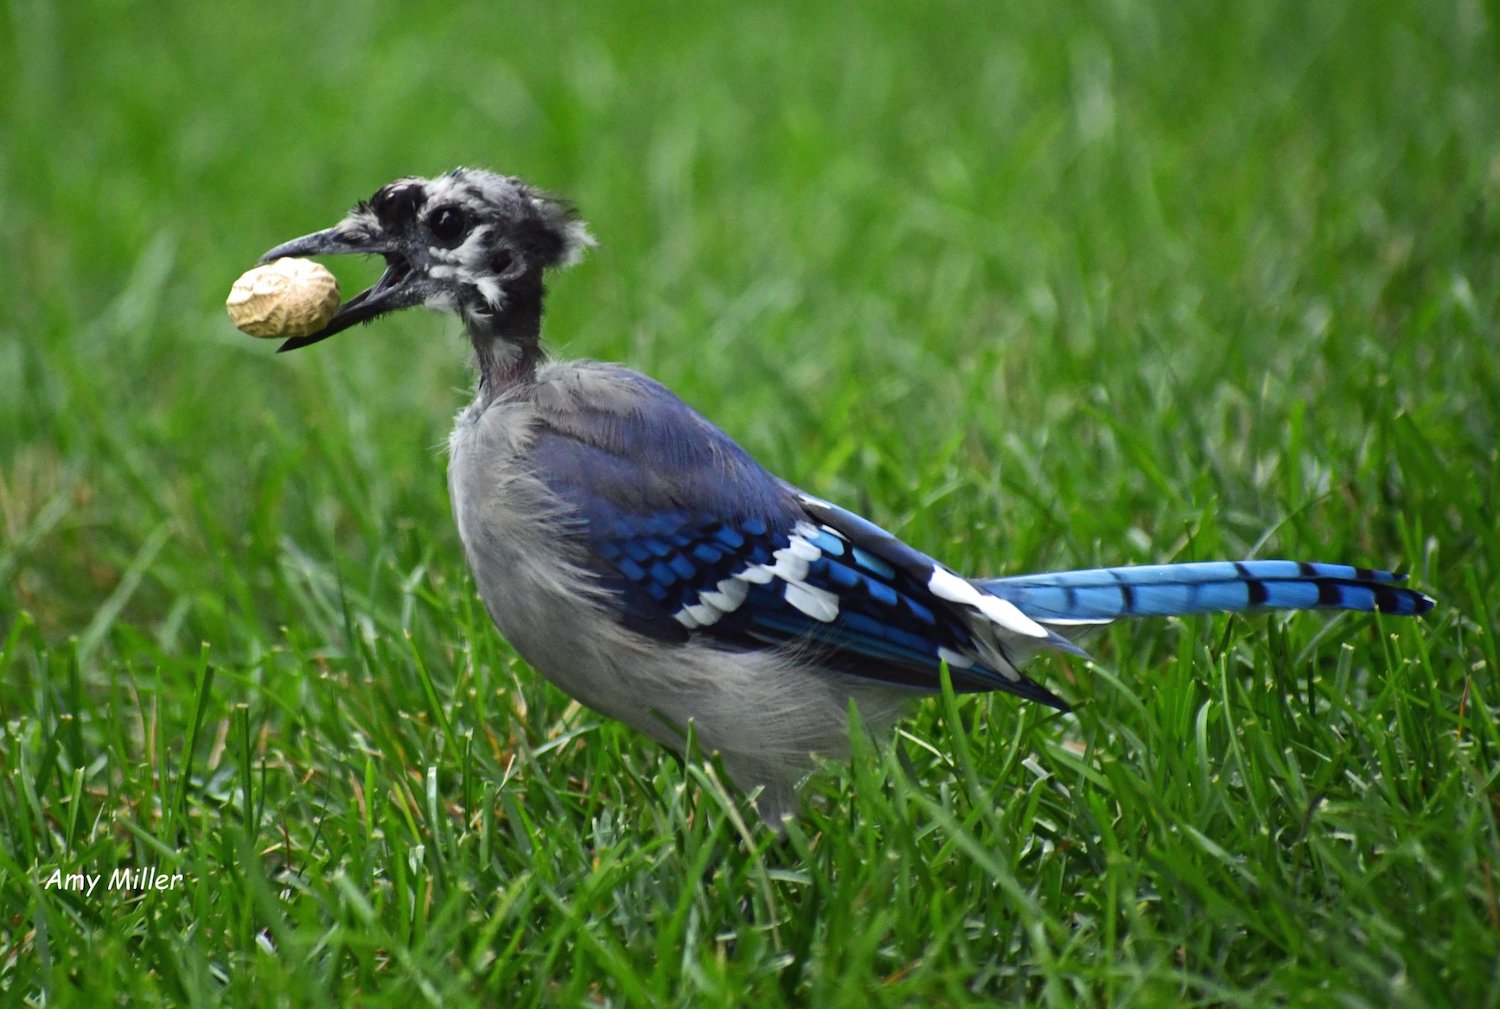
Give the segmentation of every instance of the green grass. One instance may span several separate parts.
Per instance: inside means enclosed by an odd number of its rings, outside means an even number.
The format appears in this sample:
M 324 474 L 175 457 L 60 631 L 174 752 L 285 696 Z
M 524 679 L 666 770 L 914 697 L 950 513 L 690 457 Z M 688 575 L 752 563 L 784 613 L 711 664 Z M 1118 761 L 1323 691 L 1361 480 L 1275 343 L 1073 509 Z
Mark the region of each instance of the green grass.
M 19 1005 L 593 1005 L 1494 1006 L 1500 1003 L 1500 699 L 1494 631 L 1499 604 L 1500 26 L 1480 4 L 1318 3 L 867 4 L 845 9 L 703 4 L 614 12 L 597 5 L 175 5 L 151 17 L 120 3 L 17 0 L 0 26 L 0 771 L 0 1002 Z M 999 696 L 929 701 L 895 738 L 813 778 L 806 815 L 779 846 L 703 758 L 682 762 L 566 700 L 514 657 L 475 600 L 448 512 L 440 447 L 468 381 L 457 323 L 414 312 L 290 357 L 234 333 L 221 312 L 229 282 L 266 247 L 324 225 L 388 179 L 461 163 L 514 171 L 577 200 L 602 245 L 554 285 L 547 331 L 558 353 L 621 360 L 663 379 L 788 479 L 864 512 L 961 570 L 977 573 L 1258 554 L 1403 567 L 1442 604 L 1421 622 L 1358 616 L 1156 622 L 1118 626 L 1092 643 L 1098 664 L 1047 662 L 1036 674 L 1080 704 L 1070 719 Z M 48 874 L 144 865 L 185 874 L 174 892 L 79 894 L 43 888 Z M 351 290 L 374 268 L 334 263 Z

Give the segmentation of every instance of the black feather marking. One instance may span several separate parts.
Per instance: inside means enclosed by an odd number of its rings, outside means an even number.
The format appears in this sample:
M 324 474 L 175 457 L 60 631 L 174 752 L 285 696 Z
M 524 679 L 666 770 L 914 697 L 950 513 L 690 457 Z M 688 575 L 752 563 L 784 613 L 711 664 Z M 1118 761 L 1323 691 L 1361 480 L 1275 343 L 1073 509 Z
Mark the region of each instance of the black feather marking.
M 391 230 L 407 226 L 414 220 L 418 209 L 425 199 L 426 189 L 422 179 L 402 179 L 385 185 L 374 194 L 368 205 L 384 229 Z

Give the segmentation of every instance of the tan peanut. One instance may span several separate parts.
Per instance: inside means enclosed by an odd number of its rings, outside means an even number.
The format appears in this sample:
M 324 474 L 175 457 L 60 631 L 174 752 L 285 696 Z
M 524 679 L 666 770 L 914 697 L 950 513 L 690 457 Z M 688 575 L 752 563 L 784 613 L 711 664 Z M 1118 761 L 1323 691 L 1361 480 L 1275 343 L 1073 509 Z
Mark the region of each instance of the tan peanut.
M 327 268 L 308 259 L 282 258 L 247 271 L 234 284 L 226 303 L 227 312 L 234 325 L 243 332 L 256 337 L 296 337 L 310 335 L 324 328 L 336 312 L 341 300 L 337 280 Z

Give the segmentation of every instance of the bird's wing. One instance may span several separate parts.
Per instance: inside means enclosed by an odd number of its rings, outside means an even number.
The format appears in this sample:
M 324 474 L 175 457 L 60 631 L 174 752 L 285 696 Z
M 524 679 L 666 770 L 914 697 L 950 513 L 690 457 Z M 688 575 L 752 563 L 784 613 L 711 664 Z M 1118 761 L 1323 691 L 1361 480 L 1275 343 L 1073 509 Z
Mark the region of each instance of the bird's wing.
M 1039 647 L 1072 649 L 1068 643 L 884 531 L 850 513 L 806 495 L 768 473 L 733 441 L 659 384 L 625 369 L 593 364 L 570 369 L 537 398 L 541 420 L 529 449 L 535 472 L 579 517 L 572 534 L 582 542 L 585 563 L 612 599 L 622 625 L 668 644 L 698 637 L 732 650 L 804 645 L 818 664 L 889 682 L 928 689 L 938 687 L 941 664 L 947 662 L 957 690 L 1004 690 L 1062 708 L 1062 700 L 1021 675 L 1015 663 Z

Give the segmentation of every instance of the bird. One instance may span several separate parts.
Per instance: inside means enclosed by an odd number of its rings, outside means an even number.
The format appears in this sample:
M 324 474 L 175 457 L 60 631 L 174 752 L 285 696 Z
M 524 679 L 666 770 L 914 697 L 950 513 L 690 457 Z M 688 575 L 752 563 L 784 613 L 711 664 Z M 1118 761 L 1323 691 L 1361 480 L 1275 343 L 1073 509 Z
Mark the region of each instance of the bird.
M 981 578 L 966 578 L 872 522 L 775 476 L 718 427 L 659 382 L 616 363 L 550 359 L 541 341 L 546 276 L 579 260 L 596 243 L 574 205 L 517 177 L 459 167 L 431 178 L 404 177 L 382 186 L 332 226 L 278 245 L 261 260 L 348 254 L 381 255 L 385 269 L 374 285 L 342 303 L 322 330 L 283 341 L 280 352 L 303 348 L 401 309 L 420 306 L 458 315 L 469 340 L 477 379 L 473 400 L 459 412 L 449 443 L 448 486 L 459 538 L 480 597 L 498 629 L 520 657 L 569 696 L 681 753 L 691 732 L 773 827 L 798 813 L 798 790 L 819 760 L 848 753 L 851 704 L 871 731 L 887 729 L 917 701 L 942 691 L 945 673 L 955 693 L 1000 691 L 1067 712 L 1066 701 L 1021 671 L 1030 658 L 1048 652 L 1086 656 L 1077 640 L 1117 618 L 1311 609 L 1420 615 L 1435 602 L 1390 571 L 1339 564 L 1270 560 L 1174 563 Z

